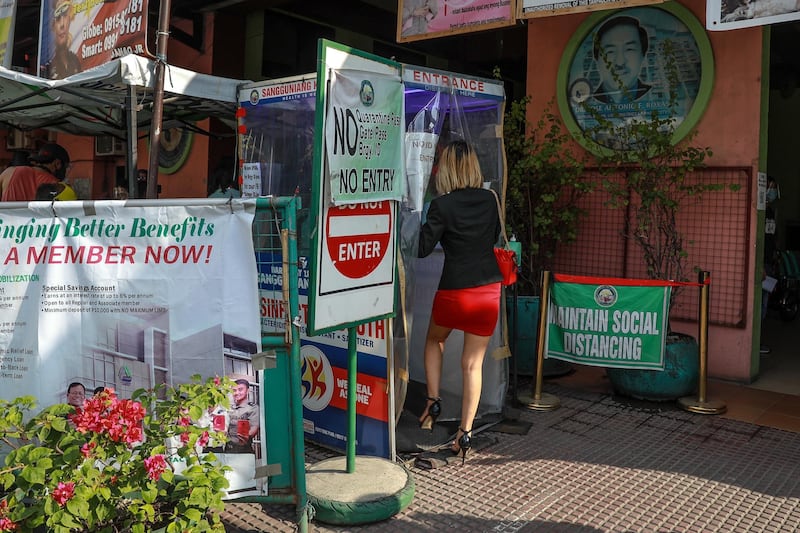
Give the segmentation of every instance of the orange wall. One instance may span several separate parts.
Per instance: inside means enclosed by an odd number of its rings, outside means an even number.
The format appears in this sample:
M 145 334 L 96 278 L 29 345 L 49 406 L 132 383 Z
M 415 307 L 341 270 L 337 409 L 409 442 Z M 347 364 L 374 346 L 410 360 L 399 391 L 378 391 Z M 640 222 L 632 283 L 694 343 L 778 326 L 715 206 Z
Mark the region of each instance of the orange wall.
M 761 27 L 723 32 L 708 32 L 715 60 L 715 77 L 711 100 L 698 126 L 697 146 L 711 146 L 714 155 L 706 162 L 712 166 L 739 166 L 752 168 L 754 177 L 758 166 L 762 36 Z M 570 38 L 589 14 L 578 14 L 528 20 L 527 90 L 532 99 L 529 109 L 529 118 L 533 124 L 550 101 L 555 99 L 557 74 L 563 51 Z M 750 312 L 744 328 L 711 327 L 709 331 L 709 375 L 744 382 L 752 381 L 751 357 L 753 350 L 752 318 L 760 316 L 753 313 L 753 297 L 755 289 L 755 252 L 748 259 L 748 272 L 741 282 L 747 286 L 747 308 Z M 705 1 L 693 0 L 681 3 L 691 10 L 704 26 L 705 16 Z M 754 203 L 750 208 L 749 249 L 755 251 L 757 218 Z M 675 330 L 697 335 L 697 324 L 675 324 Z M 751 197 L 756 199 L 756 180 L 752 184 Z
M 172 174 L 160 174 L 158 182 L 161 187 L 160 198 L 180 198 L 207 197 L 207 180 L 210 170 L 214 163 L 209 161 L 208 154 L 209 141 L 206 135 L 194 134 L 190 154 L 187 160 L 179 170 Z M 193 49 L 174 39 L 169 40 L 167 56 L 170 63 L 191 70 L 202 73 L 211 73 L 212 57 L 206 50 L 198 51 Z M 208 48 L 213 41 L 214 29 L 213 16 L 206 14 L 205 19 L 203 44 Z M 139 159 L 139 168 L 148 168 L 149 164 L 148 140 L 141 140 L 138 147 Z M 192 31 L 191 25 L 186 21 L 180 21 L 172 20 L 173 24 L 188 33 Z M 209 120 L 198 122 L 197 126 L 206 131 L 209 127 Z

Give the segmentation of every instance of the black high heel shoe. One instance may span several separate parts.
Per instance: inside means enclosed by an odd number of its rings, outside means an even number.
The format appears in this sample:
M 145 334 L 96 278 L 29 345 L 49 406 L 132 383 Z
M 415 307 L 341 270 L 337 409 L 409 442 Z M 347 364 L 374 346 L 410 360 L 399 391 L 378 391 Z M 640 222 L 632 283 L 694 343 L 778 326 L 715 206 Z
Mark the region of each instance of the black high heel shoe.
M 460 437 L 455 441 L 454 440 L 454 445 L 458 445 L 458 449 L 452 448 L 453 453 L 457 456 L 461 454 L 462 460 L 462 465 L 463 467 L 467 454 L 472 446 L 471 441 L 471 437 L 472 429 L 468 430 L 462 428 L 458 428 L 462 433 Z
M 433 431 L 432 430 L 437 418 L 441 415 L 441 398 L 427 397 L 427 401 L 432 402 L 427 407 L 427 414 L 420 420 L 419 425 L 421 429 Z

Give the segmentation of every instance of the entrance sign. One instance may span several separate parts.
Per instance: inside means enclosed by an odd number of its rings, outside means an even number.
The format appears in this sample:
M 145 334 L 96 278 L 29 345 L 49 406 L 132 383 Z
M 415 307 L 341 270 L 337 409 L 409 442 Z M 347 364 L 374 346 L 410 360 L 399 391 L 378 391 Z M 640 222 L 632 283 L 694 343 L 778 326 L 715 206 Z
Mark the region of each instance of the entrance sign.
M 314 161 L 312 181 L 312 250 L 309 295 L 310 309 L 308 327 L 311 335 L 340 330 L 394 315 L 396 256 L 396 202 L 390 200 L 354 202 L 360 196 L 347 196 L 331 190 L 340 186 L 340 177 L 356 171 L 357 181 L 388 185 L 390 179 L 404 183 L 403 119 L 396 137 L 387 144 L 393 153 L 386 163 L 369 170 L 391 171 L 389 176 L 366 172 L 374 155 L 372 151 L 390 130 L 394 132 L 395 113 L 403 109 L 400 64 L 321 39 L 319 47 L 320 67 L 318 71 Z M 400 102 L 381 106 L 387 112 L 375 113 L 364 111 L 360 106 L 384 96 L 377 93 L 385 90 Z M 354 84 L 344 92 L 351 94 L 357 84 L 359 93 L 353 109 L 343 104 L 347 101 L 333 89 L 339 83 Z M 382 192 L 373 197 L 371 189 L 364 199 L 385 198 Z M 378 133 L 381 139 L 368 139 L 366 132 Z M 337 197 L 342 200 L 354 205 L 335 205 Z M 340 169 L 335 180 L 329 179 L 336 169 Z M 359 138 L 365 148 L 358 152 Z M 342 121 L 352 121 L 349 130 Z M 340 151 L 349 146 L 346 155 Z M 397 191 L 392 183 L 392 196 Z M 400 90 L 390 89 L 395 84 Z
M 62 79 L 128 54 L 147 55 L 146 45 L 148 0 L 134 0 L 107 2 L 80 2 L 73 0 L 43 0 L 41 5 L 39 53 L 39 76 L 48 79 Z
M 671 286 L 575 283 L 556 281 L 552 285 L 548 304 L 545 342 L 548 357 L 594 366 L 637 369 L 652 369 L 663 370 L 665 342 L 668 326 L 668 309 Z

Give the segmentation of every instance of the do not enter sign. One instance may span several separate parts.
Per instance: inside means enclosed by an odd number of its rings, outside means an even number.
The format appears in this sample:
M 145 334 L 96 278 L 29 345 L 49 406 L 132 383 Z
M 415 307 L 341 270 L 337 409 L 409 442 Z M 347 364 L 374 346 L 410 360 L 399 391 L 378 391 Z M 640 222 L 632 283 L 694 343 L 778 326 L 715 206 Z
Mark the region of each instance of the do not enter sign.
M 332 263 L 338 272 L 351 279 L 363 278 L 371 273 L 380 265 L 388 250 L 392 228 L 392 220 L 389 201 L 380 201 L 331 207 L 327 214 L 326 225 L 327 249 Z

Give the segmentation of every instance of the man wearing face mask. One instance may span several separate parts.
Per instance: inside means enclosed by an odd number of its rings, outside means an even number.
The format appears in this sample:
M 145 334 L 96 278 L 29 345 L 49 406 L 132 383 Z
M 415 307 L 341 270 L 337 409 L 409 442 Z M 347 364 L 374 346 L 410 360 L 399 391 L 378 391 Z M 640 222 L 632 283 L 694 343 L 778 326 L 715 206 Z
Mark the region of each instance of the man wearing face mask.
M 768 175 L 767 181 L 765 217 L 764 260 L 764 272 L 765 280 L 768 276 L 774 278 L 778 272 L 774 272 L 774 266 L 776 250 L 776 210 L 775 205 L 780 196 L 778 186 L 774 177 Z M 761 311 L 762 329 L 763 332 L 763 321 L 767 314 L 768 302 L 771 290 L 767 290 L 762 284 L 762 307 Z M 760 346 L 760 355 L 770 354 L 771 350 L 768 346 L 762 343 Z
M 70 158 L 68 152 L 60 145 L 56 143 L 46 143 L 39 149 L 38 153 L 30 157 L 30 166 L 22 166 L 10 167 L 0 175 L 0 198 L 3 202 L 22 201 L 32 201 L 37 199 L 37 192 L 41 186 L 50 184 L 55 185 L 55 195 L 50 199 L 66 201 L 78 199 L 75 192 L 65 181 L 67 171 L 70 166 Z

